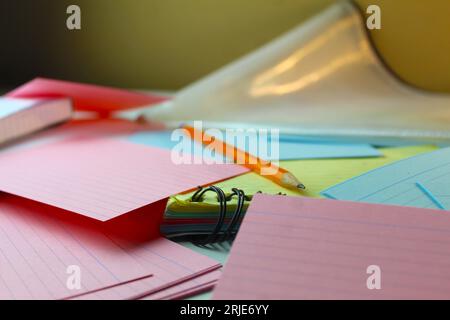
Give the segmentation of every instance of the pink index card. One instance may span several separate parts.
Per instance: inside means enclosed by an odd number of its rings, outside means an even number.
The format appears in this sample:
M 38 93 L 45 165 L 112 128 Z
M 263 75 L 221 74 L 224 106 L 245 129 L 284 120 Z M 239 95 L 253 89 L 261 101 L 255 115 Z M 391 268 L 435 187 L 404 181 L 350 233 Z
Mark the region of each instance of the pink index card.
M 25 98 L 44 98 L 67 97 L 72 99 L 75 110 L 89 111 L 93 111 L 106 115 L 113 112 L 162 102 L 168 99 L 165 97 L 146 94 L 120 89 L 102 86 L 65 81 L 53 79 L 37 78 L 26 83 L 7 94 L 8 97 Z
M 216 270 L 203 275 L 199 276 L 188 281 L 144 297 L 140 300 L 176 300 L 185 298 L 211 290 L 216 284 L 221 275 L 222 274 L 220 270 Z
M 57 217 L 60 210 L 40 203 L 9 195 L 1 194 L 0 199 L 0 299 L 61 299 L 102 289 L 136 280 L 151 278 L 151 273 L 147 270 L 134 258 L 103 234 L 96 231 L 92 224 L 87 223 L 85 218 L 76 220 L 72 217 L 81 217 L 73 214 L 63 215 L 63 220 Z
M 173 195 L 193 188 L 237 175 L 247 171 L 247 169 L 237 165 L 221 164 L 208 165 L 204 164 L 175 164 L 172 160 L 170 151 L 134 144 L 126 141 L 111 139 L 73 139 L 39 147 L 0 155 L 0 190 L 9 193 L 44 203 L 102 221 L 106 221 Z
M 3 147 L 1 153 L 10 152 L 16 152 L 20 150 L 30 149 L 65 140 L 81 138 L 85 139 L 100 138 L 122 138 L 141 131 L 148 131 L 161 129 L 157 125 L 149 124 L 142 124 L 135 122 L 122 119 L 106 118 L 100 118 L 96 119 L 88 119 L 72 120 L 56 127 L 50 128 L 44 131 L 38 132 L 22 140 L 10 145 Z
M 147 271 L 153 275 L 152 277 L 114 287 L 77 297 L 78 300 L 105 299 L 121 300 L 124 299 L 136 299 L 145 296 L 156 294 L 190 281 L 194 281 L 187 288 L 194 287 L 204 282 L 197 282 L 194 280 L 221 267 L 221 265 L 215 261 L 209 258 L 164 238 L 159 238 L 134 245 L 123 240 L 114 239 L 124 250 L 138 261 Z M 183 291 L 187 287 L 183 286 L 178 289 Z M 206 280 L 212 280 L 209 276 Z M 173 290 L 175 291 L 170 293 L 178 292 L 178 290 Z
M 214 299 L 450 299 L 450 216 L 434 210 L 309 198 L 258 195 L 253 198 L 235 242 L 223 274 L 214 292 Z

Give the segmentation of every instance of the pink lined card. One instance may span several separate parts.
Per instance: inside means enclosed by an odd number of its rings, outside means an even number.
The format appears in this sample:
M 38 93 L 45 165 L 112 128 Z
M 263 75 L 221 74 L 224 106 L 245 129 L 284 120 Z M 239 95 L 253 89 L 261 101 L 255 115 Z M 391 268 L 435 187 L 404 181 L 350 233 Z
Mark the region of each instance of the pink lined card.
M 183 299 L 209 291 L 217 284 L 217 282 L 221 275 L 221 271 L 213 271 L 203 275 L 199 276 L 193 279 L 180 284 L 155 293 L 144 297 L 139 300 L 176 300 Z
M 0 190 L 23 197 L 44 203 L 102 221 L 106 221 L 173 195 L 203 185 L 244 173 L 247 169 L 240 166 L 227 164 L 207 165 L 173 164 L 170 151 L 143 146 L 120 140 L 106 139 L 72 139 L 30 149 L 0 155 Z
M 450 277 L 448 273 L 450 265 L 450 216 L 434 210 L 349 202 L 332 200 L 262 195 L 257 194 L 253 199 L 232 249 L 230 258 L 214 293 L 214 299 L 450 299 Z
M 213 272 L 222 266 L 215 261 L 209 258 L 164 238 L 159 238 L 134 246 L 122 240 L 116 240 L 126 252 L 136 259 L 147 271 L 153 275 L 151 278 L 141 280 L 85 295 L 77 297 L 76 299 L 112 299 L 117 300 L 138 298 L 151 295 L 156 298 L 164 296 L 164 291 L 168 295 L 200 285 L 217 279 L 217 273 Z
M 220 277 L 222 273 L 220 270 L 216 270 L 179 284 L 175 286 L 166 289 L 144 297 L 140 300 L 176 300 L 185 298 L 211 290 L 216 284 Z
M 85 221 L 75 221 L 71 219 L 55 219 L 54 212 L 60 210 L 32 201 L 9 195 L 1 194 L 0 199 L 0 299 L 61 299 L 102 289 L 112 286 L 142 279 L 151 279 L 152 274 L 147 270 L 134 258 L 107 237 L 97 231 Z M 80 288 L 72 286 L 67 286 L 68 277 L 74 273 L 70 266 L 78 266 L 80 271 Z
M 41 78 L 36 78 L 8 93 L 7 97 L 26 98 L 44 98 L 65 97 L 72 98 L 75 110 L 90 111 L 94 111 L 103 114 L 108 114 L 113 112 L 142 106 L 146 106 L 167 100 L 167 97 L 146 94 L 120 89 L 102 86 L 51 79 Z
M 88 119 L 72 120 L 63 124 L 34 134 L 14 143 L 4 147 L 1 151 L 2 154 L 6 152 L 16 152 L 22 150 L 30 149 L 66 140 L 81 138 L 85 139 L 100 138 L 117 138 L 126 137 L 132 134 L 140 131 L 155 130 L 160 130 L 161 128 L 152 124 L 141 124 L 123 119 L 105 118 L 99 118 L 95 119 Z

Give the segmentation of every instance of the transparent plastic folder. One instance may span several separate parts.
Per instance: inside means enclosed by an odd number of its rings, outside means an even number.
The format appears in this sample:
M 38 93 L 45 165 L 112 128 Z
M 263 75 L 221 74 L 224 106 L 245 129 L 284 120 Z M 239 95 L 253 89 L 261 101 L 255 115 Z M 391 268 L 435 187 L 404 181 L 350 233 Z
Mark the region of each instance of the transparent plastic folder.
M 205 126 L 220 128 L 240 127 L 265 128 L 278 128 L 282 133 L 316 138 L 373 141 L 402 141 L 443 142 L 450 141 L 450 96 L 424 92 L 404 84 L 388 71 L 376 54 L 368 37 L 365 21 L 358 9 L 351 2 L 339 2 L 315 17 L 265 46 L 178 92 L 173 100 L 145 110 L 145 116 L 150 119 L 163 121 L 172 126 L 195 120 L 203 120 Z

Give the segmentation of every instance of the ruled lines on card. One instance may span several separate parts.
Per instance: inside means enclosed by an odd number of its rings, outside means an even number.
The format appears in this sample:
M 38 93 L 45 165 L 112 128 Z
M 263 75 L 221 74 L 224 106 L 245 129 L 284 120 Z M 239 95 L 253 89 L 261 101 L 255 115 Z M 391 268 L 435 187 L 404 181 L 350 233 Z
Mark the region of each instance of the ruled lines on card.
M 105 221 L 165 198 L 177 193 L 243 173 L 249 170 L 235 165 L 177 165 L 172 162 L 168 151 L 134 144 L 124 141 L 108 139 L 78 139 L 76 140 L 64 141 L 41 147 L 0 156 L 0 190 L 84 215 L 98 220 Z
M 432 201 L 436 204 L 437 207 L 443 210 L 450 210 L 450 173 L 439 176 L 433 179 L 429 179 L 427 182 L 417 181 L 416 184 L 419 189 Z
M 407 206 L 423 208 L 439 209 L 435 202 L 431 199 L 417 186 L 417 182 L 426 184 L 429 181 L 433 181 L 437 178 L 450 175 L 450 147 L 432 152 L 401 160 L 389 165 L 376 169 L 357 177 L 355 177 L 321 192 L 325 196 L 329 198 L 354 201 Z
M 52 216 L 53 208 L 28 200 L 3 194 L 0 198 L 0 299 L 61 299 L 90 292 L 108 287 L 151 276 L 136 260 L 106 236 L 86 226 L 56 219 Z M 79 282 L 75 281 L 73 286 L 68 285 L 71 275 L 79 276 Z M 73 267 L 78 268 L 79 274 L 72 273 L 77 271 Z
M 204 292 L 209 290 L 213 288 L 216 284 L 221 275 L 221 271 L 216 270 L 197 277 L 177 285 L 144 297 L 140 300 L 171 300 L 180 299 Z
M 250 206 L 232 249 L 231 255 L 215 291 L 215 299 L 450 299 L 450 276 L 447 271 L 450 266 L 450 218 L 432 210 L 329 200 L 260 195 L 256 195 Z M 369 289 L 367 282 L 371 274 L 366 270 L 374 265 L 380 268 L 381 290 Z
M 140 263 L 143 268 L 153 275 L 152 278 L 136 281 L 93 293 L 77 297 L 78 300 L 105 299 L 119 300 L 146 297 L 150 299 L 158 299 L 168 295 L 177 294 L 181 291 L 186 291 L 217 279 L 217 274 L 215 270 L 221 267 L 219 263 L 207 257 L 194 252 L 178 244 L 172 242 L 164 238 L 160 238 L 134 246 L 121 240 L 116 240 L 120 246 Z

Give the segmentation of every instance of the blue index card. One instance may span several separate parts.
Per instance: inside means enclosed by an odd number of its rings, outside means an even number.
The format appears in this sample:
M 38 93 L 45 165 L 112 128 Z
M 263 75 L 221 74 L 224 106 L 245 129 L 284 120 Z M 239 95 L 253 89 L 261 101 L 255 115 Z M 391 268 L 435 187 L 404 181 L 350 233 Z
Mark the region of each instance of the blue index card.
M 450 174 L 449 174 L 438 177 L 437 179 L 429 180 L 425 182 L 419 181 L 415 183 L 421 191 L 435 203 L 438 208 L 445 210 L 450 210 Z
M 299 142 L 293 142 L 279 141 L 279 150 L 280 160 L 313 159 L 351 158 L 370 157 L 378 157 L 382 155 L 379 150 L 367 144 L 345 144 L 329 143 Z
M 342 158 L 375 157 L 382 156 L 381 152 L 377 149 L 367 144 L 352 144 L 320 142 L 305 142 L 279 141 L 279 160 L 321 159 Z M 168 149 L 175 147 L 180 141 L 171 141 L 171 131 L 153 131 L 149 132 L 140 132 L 129 137 L 129 140 L 136 143 Z M 271 140 L 269 140 L 268 151 L 269 157 L 261 157 L 267 160 L 274 160 L 275 156 L 270 153 L 271 147 Z M 193 148 L 192 153 L 197 155 L 201 155 L 203 148 Z M 224 159 L 222 155 L 214 155 L 215 157 Z M 246 143 L 246 151 L 249 151 L 248 143 Z
M 450 148 L 445 148 L 398 161 L 394 163 L 381 167 L 359 176 L 353 178 L 322 191 L 321 194 L 329 198 L 362 202 L 408 206 L 439 209 L 439 207 L 431 197 L 425 194 L 421 188 L 415 183 L 419 182 L 425 184 L 441 177 L 450 175 Z
M 422 141 L 418 139 L 399 138 L 391 137 L 378 137 L 356 136 L 352 137 L 344 136 L 339 137 L 339 136 L 330 137 L 324 136 L 323 137 L 317 136 L 311 136 L 288 134 L 280 134 L 279 141 L 292 142 L 306 142 L 325 143 L 329 144 L 333 143 L 338 144 L 367 144 L 378 147 L 391 147 L 414 146 L 426 144 L 431 144 L 431 141 Z M 450 142 L 442 142 L 437 145 L 440 147 L 445 147 L 450 146 Z
M 14 114 L 18 112 L 32 107 L 35 106 L 38 101 L 39 100 L 27 99 L 16 99 L 0 97 L 0 118 L 5 118 Z
M 149 131 L 147 132 L 140 132 L 132 135 L 127 139 L 130 141 L 136 143 L 154 147 L 158 147 L 164 149 L 172 149 L 180 142 L 171 140 L 172 131 Z M 203 146 L 199 143 L 193 140 L 192 147 L 190 153 L 196 156 L 203 156 Z M 223 155 L 214 153 L 208 157 L 218 161 L 215 161 L 219 163 L 223 162 L 226 163 L 231 161 L 226 159 Z

